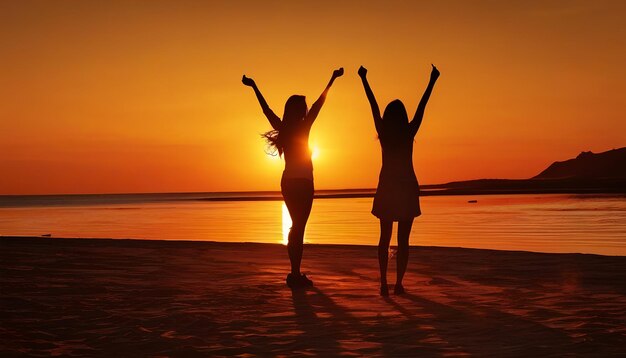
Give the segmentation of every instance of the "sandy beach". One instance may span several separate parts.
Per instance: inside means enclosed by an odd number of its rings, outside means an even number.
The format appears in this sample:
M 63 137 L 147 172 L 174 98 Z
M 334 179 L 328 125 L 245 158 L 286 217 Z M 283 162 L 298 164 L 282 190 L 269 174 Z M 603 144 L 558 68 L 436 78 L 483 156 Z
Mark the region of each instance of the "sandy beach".
M 378 272 L 375 246 L 308 245 L 305 249 L 303 269 L 315 281 L 315 287 L 305 292 L 292 292 L 284 284 L 288 261 L 284 246 L 271 244 L 34 238 L 5 238 L 0 238 L 0 285 L 1 289 L 0 356 L 288 356 L 292 355 L 455 356 L 614 356 L 626 354 L 626 257 L 571 254 L 554 254 L 413 246 L 406 281 L 407 295 L 384 298 L 378 296 Z M 392 283 L 395 268 L 392 259 L 389 278 Z

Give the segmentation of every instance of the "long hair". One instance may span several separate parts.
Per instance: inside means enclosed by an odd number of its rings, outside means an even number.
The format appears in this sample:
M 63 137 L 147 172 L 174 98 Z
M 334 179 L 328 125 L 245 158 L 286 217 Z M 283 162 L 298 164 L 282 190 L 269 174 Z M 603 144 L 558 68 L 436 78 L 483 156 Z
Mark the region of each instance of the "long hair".
M 409 124 L 408 115 L 404 105 L 398 98 L 388 104 L 382 116 L 382 124 L 381 133 L 379 133 L 379 138 L 381 141 L 385 141 L 389 143 L 399 143 L 404 139 L 408 138 L 409 134 L 408 130 Z
M 267 142 L 266 153 L 272 155 L 276 155 L 277 152 L 280 157 L 284 150 L 284 145 L 286 141 L 294 132 L 305 117 L 308 111 L 305 96 L 299 95 L 293 95 L 286 101 L 283 117 L 281 123 L 281 127 L 264 133 L 261 135 Z

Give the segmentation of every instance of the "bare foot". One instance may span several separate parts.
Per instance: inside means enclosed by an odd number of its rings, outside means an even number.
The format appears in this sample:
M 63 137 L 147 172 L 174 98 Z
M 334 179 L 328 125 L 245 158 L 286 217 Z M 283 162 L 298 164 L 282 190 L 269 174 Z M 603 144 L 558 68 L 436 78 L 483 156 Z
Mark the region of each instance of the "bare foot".
M 405 293 L 405 290 L 401 283 L 400 284 L 396 284 L 394 288 L 394 294 L 397 295 L 401 295 Z

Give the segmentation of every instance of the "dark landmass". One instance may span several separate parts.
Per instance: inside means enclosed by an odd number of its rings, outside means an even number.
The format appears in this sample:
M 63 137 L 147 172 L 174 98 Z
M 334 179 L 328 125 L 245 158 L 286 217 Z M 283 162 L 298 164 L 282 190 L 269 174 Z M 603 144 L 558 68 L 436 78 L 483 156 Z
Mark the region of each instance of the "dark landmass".
M 421 186 L 422 195 L 459 195 L 531 193 L 535 194 L 548 193 L 605 193 L 609 194 L 620 193 L 626 194 L 626 147 L 601 153 L 583 152 L 573 159 L 555 162 L 546 169 L 536 176 L 529 179 L 483 179 L 453 182 L 442 184 Z
M 625 148 L 615 149 L 600 153 L 582 152 L 575 158 L 560 162 L 555 162 L 533 179 L 564 179 L 579 178 L 600 179 L 617 178 L 626 179 L 626 146 Z
M 565 179 L 484 179 L 455 182 L 444 184 L 421 186 L 421 196 L 438 195 L 477 195 L 500 194 L 564 194 L 568 193 L 575 194 L 626 194 L 626 179 L 620 178 L 591 179 L 583 178 L 569 178 Z

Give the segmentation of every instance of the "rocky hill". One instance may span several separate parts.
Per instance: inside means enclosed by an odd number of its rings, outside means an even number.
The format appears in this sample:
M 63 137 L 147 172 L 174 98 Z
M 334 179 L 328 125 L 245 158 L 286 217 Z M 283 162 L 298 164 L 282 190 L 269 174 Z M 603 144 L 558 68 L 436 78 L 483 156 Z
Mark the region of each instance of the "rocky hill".
M 576 158 L 563 161 L 557 161 L 532 179 L 555 179 L 578 178 L 626 178 L 626 147 L 622 148 L 599 153 L 585 152 L 580 153 Z

